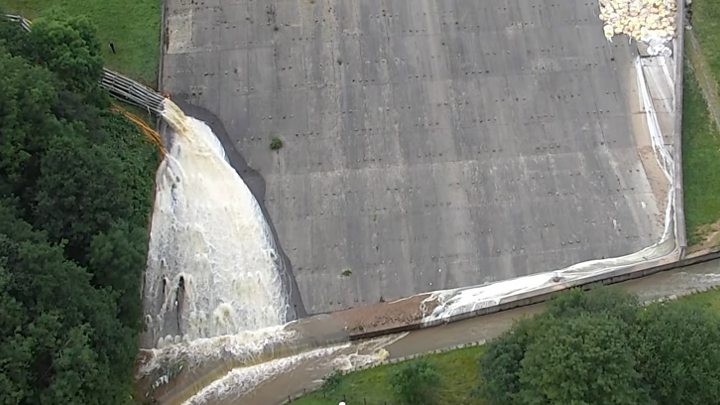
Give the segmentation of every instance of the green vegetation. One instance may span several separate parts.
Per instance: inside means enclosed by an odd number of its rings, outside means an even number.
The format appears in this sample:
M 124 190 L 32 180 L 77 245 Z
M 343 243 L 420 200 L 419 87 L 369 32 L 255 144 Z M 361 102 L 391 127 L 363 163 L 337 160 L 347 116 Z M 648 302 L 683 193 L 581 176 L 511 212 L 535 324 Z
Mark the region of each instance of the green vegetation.
M 273 137 L 270 144 L 270 149 L 274 151 L 277 151 L 283 147 L 283 141 L 278 137 Z
M 683 118 L 683 168 L 686 222 L 689 245 L 704 243 L 706 245 L 717 244 L 720 218 L 720 176 L 717 172 L 720 168 L 720 129 L 716 128 L 710 114 L 706 103 L 690 64 L 686 64 L 684 83 Z M 695 0 L 691 5 L 693 30 L 687 35 L 695 35 L 700 43 L 700 50 L 709 67 L 710 72 L 705 72 L 705 76 L 714 78 L 716 83 L 720 84 L 720 2 L 713 0 Z M 701 62 L 697 69 L 708 69 Z
M 148 85 L 155 87 L 157 80 L 158 65 L 160 48 L 161 0 L 2 0 L 0 3 L 7 13 L 20 14 L 31 20 L 44 15 L 51 16 L 61 12 L 74 16 L 85 15 L 98 28 L 97 35 L 106 66 L 111 69 L 119 71 Z M 110 48 L 109 43 L 114 43 L 116 50 L 114 55 Z
M 392 379 L 408 362 L 392 365 L 384 365 L 358 372 L 350 373 L 340 377 L 340 381 L 335 383 L 334 389 L 314 392 L 293 402 L 294 405 L 335 405 L 345 397 L 349 404 L 363 404 L 364 400 L 368 405 L 397 404 L 397 398 L 392 383 Z M 433 364 L 435 370 L 439 376 L 439 381 L 436 389 L 440 404 L 461 404 L 468 405 L 484 403 L 472 395 L 478 380 L 477 358 L 483 353 L 483 347 L 477 346 L 452 351 L 446 353 L 429 355 L 423 357 Z
M 716 0 L 694 0 L 691 7 L 693 16 L 692 21 L 693 30 L 696 34 L 704 55 L 714 76 L 716 82 L 720 83 L 720 3 Z
M 433 363 L 425 358 L 420 358 L 409 362 L 405 364 L 391 376 L 391 384 L 394 390 L 395 396 L 400 403 L 406 405 L 431 405 L 437 402 L 437 388 L 439 384 L 439 376 Z
M 342 380 L 342 373 L 337 370 L 332 373 L 323 379 L 323 383 L 320 389 L 323 393 L 330 393 L 334 391 L 338 387 Z
M 137 336 L 142 327 L 140 291 L 147 250 L 147 226 L 153 191 L 153 173 L 159 159 L 156 152 L 131 123 L 109 110 L 110 101 L 98 84 L 102 69 L 101 44 L 96 40 L 93 27 L 86 18 L 37 18 L 32 33 L 24 33 L 16 23 L 0 20 L 0 206 L 0 402 L 24 404 L 118 404 L 131 402 L 132 373 L 137 350 Z
M 635 298 L 612 288 L 600 288 L 587 293 L 575 290 L 563 294 L 549 303 L 544 314 L 518 322 L 513 329 L 484 347 L 468 348 L 435 355 L 424 356 L 425 361 L 433 364 L 439 378 L 437 388 L 433 390 L 437 404 L 607 404 L 698 404 L 715 403 L 720 391 L 720 300 L 720 291 L 716 290 L 685 297 L 673 302 L 653 304 L 647 307 L 640 306 Z M 336 404 L 345 397 L 349 404 L 396 404 L 401 400 L 393 389 L 397 384 L 397 376 L 412 370 L 414 362 L 397 363 L 335 377 L 332 389 L 312 393 L 294 402 L 300 405 L 315 405 Z M 420 388 L 425 385 L 418 382 L 409 384 Z M 411 372 L 414 377 L 423 373 Z
M 479 388 L 490 404 L 671 404 L 713 404 L 720 392 L 720 315 L 688 300 L 642 307 L 632 297 L 610 287 L 586 293 L 576 290 L 563 294 L 549 303 L 547 311 L 539 316 L 523 321 L 510 332 L 488 345 L 487 354 L 480 362 L 485 383 Z
M 690 66 L 686 65 L 684 83 L 683 114 L 683 166 L 684 188 L 684 203 L 688 240 L 690 245 L 702 242 L 707 233 L 709 225 L 720 220 L 720 133 L 710 118 L 704 98 Z

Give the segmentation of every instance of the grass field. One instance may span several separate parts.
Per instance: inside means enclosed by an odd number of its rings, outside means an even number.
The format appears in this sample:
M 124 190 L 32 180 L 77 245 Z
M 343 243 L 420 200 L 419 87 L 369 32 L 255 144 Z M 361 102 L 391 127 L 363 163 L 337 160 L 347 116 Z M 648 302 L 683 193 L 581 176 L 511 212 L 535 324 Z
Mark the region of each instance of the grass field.
M 61 10 L 71 15 L 86 15 L 98 27 L 98 36 L 101 42 L 107 67 L 120 72 L 151 86 L 156 87 L 159 58 L 160 20 L 161 16 L 161 0 L 0 0 L 0 7 L 7 13 L 19 14 L 31 19 L 41 16 L 52 8 Z M 110 42 L 114 43 L 117 53 L 113 54 L 109 46 Z
M 720 1 L 716 0 L 695 0 L 691 3 L 693 12 L 692 25 L 702 48 L 703 53 L 707 59 L 716 81 L 720 83 Z
M 324 394 L 318 390 L 291 403 L 295 405 L 337 405 L 344 397 L 348 404 L 387 405 L 396 403 L 390 386 L 388 382 L 390 374 L 398 370 L 398 364 L 377 367 L 343 376 L 339 385 L 330 393 Z M 483 346 L 462 349 L 440 354 L 430 355 L 426 357 L 435 364 L 437 370 L 441 377 L 441 385 L 438 391 L 438 398 L 442 399 L 442 403 L 470 405 L 474 404 L 479 405 L 484 403 L 471 395 L 477 384 L 478 375 L 477 360 L 482 353 Z
M 689 245 L 702 243 L 710 232 L 718 232 L 712 225 L 720 221 L 720 133 L 709 116 L 707 106 L 691 68 L 686 65 L 684 83 L 683 122 L 683 174 L 686 223 Z M 710 70 L 709 76 L 713 77 L 720 84 L 720 2 L 716 0 L 694 0 L 692 6 L 693 15 L 692 26 Z M 717 237 L 706 242 L 706 244 L 715 244 Z
M 720 134 L 710 118 L 708 113 L 706 104 L 691 68 L 686 65 L 685 73 L 683 111 L 683 164 L 684 198 L 687 232 L 689 244 L 692 245 L 701 242 L 709 229 L 708 225 L 720 220 Z

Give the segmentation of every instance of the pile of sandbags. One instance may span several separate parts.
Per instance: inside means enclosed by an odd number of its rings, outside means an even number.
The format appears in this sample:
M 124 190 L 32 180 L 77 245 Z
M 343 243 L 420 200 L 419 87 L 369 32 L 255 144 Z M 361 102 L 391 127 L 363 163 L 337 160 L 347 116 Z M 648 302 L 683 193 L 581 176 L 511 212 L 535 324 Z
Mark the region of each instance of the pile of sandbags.
M 614 35 L 624 34 L 636 40 L 648 43 L 669 42 L 675 35 L 675 22 L 677 7 L 676 0 L 600 0 L 600 18 L 605 24 L 603 28 L 605 35 L 610 41 Z

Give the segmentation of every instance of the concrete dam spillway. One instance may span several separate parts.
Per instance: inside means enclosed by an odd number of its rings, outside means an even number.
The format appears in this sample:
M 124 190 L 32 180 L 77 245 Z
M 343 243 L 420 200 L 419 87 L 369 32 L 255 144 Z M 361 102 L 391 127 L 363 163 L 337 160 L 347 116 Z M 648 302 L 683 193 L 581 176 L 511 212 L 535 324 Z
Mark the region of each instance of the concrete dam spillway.
M 170 126 L 173 134 L 164 159 L 156 174 L 156 197 L 153 214 L 144 292 L 144 304 L 147 329 L 144 345 L 148 347 L 161 347 L 165 344 L 256 330 L 285 323 L 288 312 L 288 298 L 282 281 L 283 265 L 268 225 L 256 200 L 241 178 L 226 160 L 224 150 L 218 139 L 204 122 L 187 116 L 171 101 L 165 100 L 162 116 Z
M 664 235 L 668 183 L 656 160 L 641 107 L 635 71 L 636 45 L 622 38 L 610 42 L 604 37 L 599 2 L 549 2 L 541 0 L 404 0 L 261 2 L 245 0 L 208 1 L 168 0 L 162 90 L 215 115 L 229 133 L 226 149 L 234 148 L 265 181 L 264 206 L 277 232 L 278 240 L 289 260 L 306 312 L 316 314 L 387 302 L 425 292 L 498 282 L 563 268 L 585 261 L 623 256 L 653 245 Z M 268 147 L 274 136 L 283 139 L 284 147 L 275 153 Z

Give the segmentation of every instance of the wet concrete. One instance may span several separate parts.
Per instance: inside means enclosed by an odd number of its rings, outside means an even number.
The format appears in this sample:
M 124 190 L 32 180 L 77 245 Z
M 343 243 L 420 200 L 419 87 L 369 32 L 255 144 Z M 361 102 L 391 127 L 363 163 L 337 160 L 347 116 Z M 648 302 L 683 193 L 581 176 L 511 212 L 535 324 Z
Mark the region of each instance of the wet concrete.
M 467 0 L 402 0 L 334 1 L 168 0 L 166 47 L 163 72 L 163 90 L 215 113 L 228 129 L 231 143 L 266 181 L 264 202 L 290 263 L 308 313 L 320 313 L 391 300 L 421 292 L 473 285 L 560 268 L 585 260 L 623 255 L 650 245 L 660 237 L 662 208 L 655 199 L 637 150 L 628 99 L 634 96 L 626 86 L 637 50 L 623 38 L 608 44 L 603 35 L 596 1 L 550 3 L 539 0 L 505 0 L 494 2 Z M 268 147 L 273 136 L 283 138 L 285 146 L 276 153 Z

